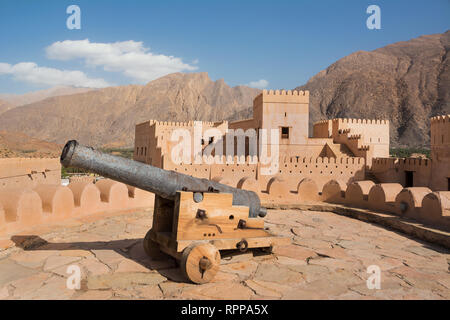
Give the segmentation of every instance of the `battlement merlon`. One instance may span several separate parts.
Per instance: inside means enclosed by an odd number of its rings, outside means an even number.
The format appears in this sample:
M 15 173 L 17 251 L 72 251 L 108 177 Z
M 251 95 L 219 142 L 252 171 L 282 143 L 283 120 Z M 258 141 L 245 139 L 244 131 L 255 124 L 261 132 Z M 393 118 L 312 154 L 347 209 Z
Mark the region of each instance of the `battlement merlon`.
M 430 118 L 430 122 L 433 124 L 441 123 L 450 122 L 450 115 L 439 115 L 441 116 L 437 116 Z
M 316 122 L 315 121 L 314 125 L 327 124 L 329 124 L 331 120 L 320 120 Z
M 432 152 L 436 157 L 437 156 L 436 152 L 442 153 L 441 156 L 448 157 L 448 147 L 450 144 L 450 115 L 439 115 L 441 116 L 432 117 L 430 120 L 431 142 L 431 146 Z
M 263 90 L 254 100 L 254 104 L 269 103 L 290 103 L 297 104 L 304 103 L 309 104 L 309 91 L 283 90 Z
M 193 121 L 183 122 L 165 121 L 153 120 L 150 120 L 143 122 L 136 125 L 136 127 L 143 127 L 155 125 L 159 126 L 170 127 L 168 128 L 177 127 L 194 127 L 195 123 L 200 123 L 204 126 L 211 127 L 215 127 L 224 124 L 228 124 L 228 121 L 224 120 L 225 121 L 218 121 L 214 122 L 208 121 Z
M 334 124 L 363 124 L 382 125 L 389 125 L 389 120 L 383 119 L 385 120 L 373 119 L 365 119 L 345 118 L 336 118 L 331 120 Z
M 153 120 L 147 120 L 149 121 L 142 122 L 135 125 L 136 128 L 141 127 L 139 128 L 149 126 L 151 125 Z

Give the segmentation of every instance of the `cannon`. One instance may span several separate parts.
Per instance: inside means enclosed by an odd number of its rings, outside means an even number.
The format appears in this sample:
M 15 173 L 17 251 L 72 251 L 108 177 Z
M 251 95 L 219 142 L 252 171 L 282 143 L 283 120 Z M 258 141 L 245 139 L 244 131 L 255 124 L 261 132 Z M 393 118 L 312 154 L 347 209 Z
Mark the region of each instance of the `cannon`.
M 197 178 L 173 171 L 169 171 L 139 162 L 101 152 L 90 147 L 84 146 L 72 139 L 64 146 L 60 159 L 62 166 L 81 168 L 129 185 L 154 193 L 155 199 L 152 227 L 147 233 L 143 241 L 145 252 L 153 259 L 158 259 L 167 254 L 177 259 L 184 274 L 191 281 L 199 284 L 211 281 L 218 271 L 220 264 L 220 250 L 237 250 L 244 252 L 251 248 L 260 248 L 270 251 L 275 244 L 285 243 L 289 239 L 271 235 L 265 227 L 262 217 L 266 216 L 266 209 L 262 207 L 258 195 L 254 192 L 235 188 L 210 180 Z

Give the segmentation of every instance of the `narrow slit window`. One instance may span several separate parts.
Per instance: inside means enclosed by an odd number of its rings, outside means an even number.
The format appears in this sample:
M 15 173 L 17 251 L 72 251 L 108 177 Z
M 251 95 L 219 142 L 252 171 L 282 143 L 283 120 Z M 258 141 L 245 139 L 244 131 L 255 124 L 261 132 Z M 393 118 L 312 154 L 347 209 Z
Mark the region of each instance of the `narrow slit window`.
M 289 139 L 289 127 L 282 127 L 281 129 L 281 133 L 282 139 Z

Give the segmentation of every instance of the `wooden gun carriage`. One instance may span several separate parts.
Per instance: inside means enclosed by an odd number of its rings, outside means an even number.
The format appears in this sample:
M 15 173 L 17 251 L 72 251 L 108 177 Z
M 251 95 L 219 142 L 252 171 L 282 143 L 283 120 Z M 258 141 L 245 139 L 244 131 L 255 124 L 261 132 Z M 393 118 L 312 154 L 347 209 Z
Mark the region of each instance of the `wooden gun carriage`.
M 270 250 L 274 245 L 288 244 L 290 239 L 271 235 L 264 227 L 265 208 L 261 208 L 259 196 L 251 191 L 238 189 L 206 179 L 200 179 L 172 171 L 165 170 L 135 161 L 101 152 L 89 147 L 83 146 L 71 139 L 65 146 L 61 155 L 62 166 L 82 168 L 112 179 L 155 193 L 153 224 L 143 240 L 144 249 L 151 258 L 158 259 L 162 253 L 168 254 L 179 261 L 181 269 L 189 280 L 195 283 L 206 283 L 213 279 L 220 267 L 220 250 L 239 250 L 243 252 L 251 248 L 261 248 Z

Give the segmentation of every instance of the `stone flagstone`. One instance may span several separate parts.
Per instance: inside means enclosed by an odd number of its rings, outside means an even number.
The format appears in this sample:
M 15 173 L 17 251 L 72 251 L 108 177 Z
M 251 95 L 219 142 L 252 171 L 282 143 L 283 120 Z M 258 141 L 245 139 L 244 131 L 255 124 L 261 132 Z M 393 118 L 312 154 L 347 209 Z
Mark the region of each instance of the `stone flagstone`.
M 143 211 L 125 215 L 89 217 L 84 224 L 65 225 L 60 229 L 54 229 L 49 233 L 34 235 L 32 240 L 24 240 L 28 250 L 23 250 L 20 245 L 0 250 L 0 299 L 79 299 L 83 300 L 126 299 L 299 299 L 450 299 L 450 251 L 410 238 L 375 225 L 325 212 L 290 210 L 270 210 L 266 219 L 272 222 L 272 233 L 289 235 L 294 240 L 290 245 L 275 247 L 272 254 L 259 255 L 258 250 L 224 255 L 218 273 L 210 283 L 199 285 L 188 283 L 174 259 L 152 260 L 145 253 L 142 246 L 142 240 L 151 224 L 151 213 Z M 369 290 L 365 282 L 368 278 L 367 267 L 374 264 L 381 268 L 381 290 Z M 81 268 L 81 290 L 67 289 L 67 267 L 73 264 Z

